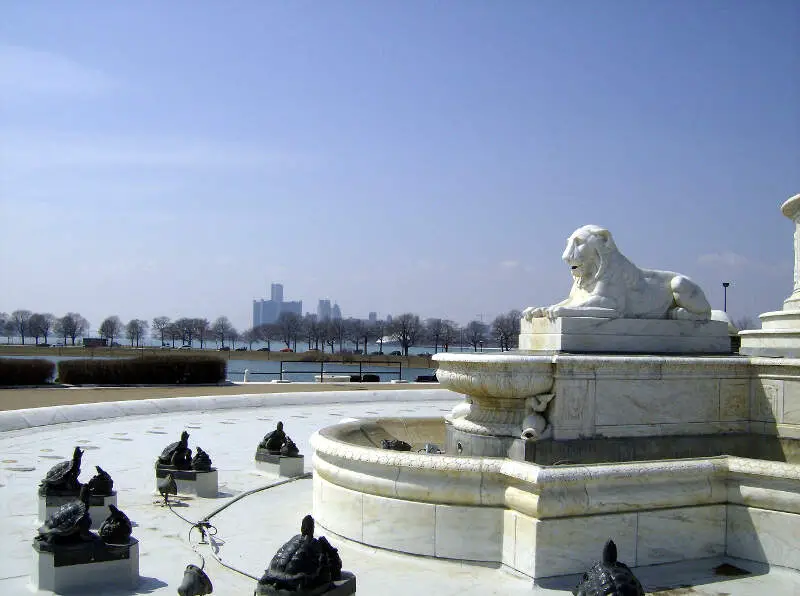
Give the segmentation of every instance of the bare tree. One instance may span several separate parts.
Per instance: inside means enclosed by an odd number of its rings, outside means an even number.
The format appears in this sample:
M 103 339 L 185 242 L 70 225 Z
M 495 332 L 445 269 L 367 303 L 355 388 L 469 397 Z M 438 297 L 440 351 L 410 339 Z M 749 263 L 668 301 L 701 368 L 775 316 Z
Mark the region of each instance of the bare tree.
M 225 340 L 228 339 L 233 326 L 227 317 L 223 316 L 219 316 L 214 322 L 211 327 L 211 332 L 216 340 L 221 343 L 221 347 L 225 348 Z
M 135 343 L 138 348 L 145 335 L 148 325 L 147 321 L 136 319 L 132 319 L 126 326 L 126 334 L 131 343 L 132 348 Z
M 340 318 L 334 318 L 329 321 L 329 331 L 333 336 L 338 344 L 339 348 L 339 352 L 343 352 L 343 344 L 347 335 L 347 325 L 345 320 Z
M 114 340 L 122 331 L 123 325 L 118 316 L 112 316 L 105 319 L 101 324 L 98 331 L 99 331 L 100 336 L 107 339 L 110 347 L 114 345 Z
M 174 324 L 180 332 L 181 339 L 184 345 L 190 345 L 191 347 L 194 338 L 195 328 L 195 320 L 190 318 L 180 318 L 174 322 Z
M 28 323 L 29 331 L 29 335 L 33 336 L 37 345 L 39 344 L 39 337 L 43 337 L 45 345 L 47 344 L 49 335 L 55 321 L 55 317 L 49 313 L 36 313 L 30 316 Z
M 324 335 L 324 343 L 330 347 L 331 354 L 335 352 L 335 347 L 337 340 L 336 331 L 333 325 L 334 321 L 330 319 L 323 321 L 322 325 Z
M 72 345 L 75 345 L 77 337 L 84 334 L 89 328 L 89 322 L 78 313 L 68 312 L 67 314 L 56 321 L 55 330 L 64 340 L 65 345 L 67 342 L 67 338 L 71 339 Z
M 10 337 L 13 332 L 13 323 L 7 313 L 0 312 L 0 334 L 7 336 L 7 343 L 10 343 Z
M 161 316 L 153 318 L 152 323 L 152 330 L 159 333 L 162 346 L 166 345 L 165 342 L 165 336 L 167 333 L 167 329 L 170 324 L 170 318 L 165 316 Z
M 492 332 L 502 352 L 512 350 L 512 346 L 516 347 L 520 330 L 520 325 L 521 313 L 517 310 L 512 310 L 507 313 L 499 315 L 495 318 L 492 324 Z
M 443 320 L 440 333 L 440 340 L 444 351 L 448 353 L 450 345 L 457 339 L 460 329 L 457 323 L 449 320 Z
M 363 342 L 363 353 L 366 355 L 368 352 L 369 340 L 375 337 L 374 324 L 368 321 L 361 321 L 362 324 L 361 329 L 361 335 Z
M 473 347 L 476 352 L 478 351 L 478 345 L 482 346 L 486 339 L 487 325 L 479 321 L 474 320 L 469 322 L 465 329 L 465 335 L 468 343 Z
M 281 335 L 280 330 L 277 324 L 273 323 L 265 323 L 255 328 L 255 333 L 256 331 L 259 340 L 267 344 L 267 350 L 271 352 L 271 341 L 280 341 Z
M 319 328 L 320 324 L 317 315 L 313 313 L 307 313 L 303 316 L 302 323 L 303 335 L 305 336 L 308 349 L 319 349 Z
M 387 324 L 385 320 L 376 320 L 372 325 L 372 329 L 376 338 L 377 342 L 379 346 L 379 350 L 380 354 L 383 354 L 383 340 L 387 333 Z
M 441 318 L 429 318 L 426 322 L 426 330 L 427 336 L 434 344 L 434 353 L 438 353 L 438 349 L 441 339 L 444 322 Z
M 236 341 L 240 340 L 241 335 L 235 328 L 231 327 L 227 334 L 227 338 L 231 344 L 231 346 L 234 350 L 236 347 Z
M 731 322 L 736 328 L 737 330 L 760 329 L 760 322 L 756 319 L 752 317 L 746 315 L 736 319 Z
M 200 349 L 202 350 L 204 347 L 206 339 L 210 329 L 210 324 L 208 320 L 204 318 L 192 318 L 194 332 L 194 336 L 200 341 Z
M 281 339 L 288 349 L 292 349 L 292 342 L 295 350 L 298 336 L 302 331 L 302 318 L 296 313 L 288 312 L 284 312 L 279 315 L 277 323 L 280 330 Z
M 389 326 L 389 332 L 400 344 L 404 355 L 408 357 L 409 348 L 416 344 L 422 333 L 423 329 L 419 316 L 411 313 L 405 313 L 393 318 Z
M 241 332 L 241 340 L 248 344 L 248 348 L 251 352 L 253 348 L 253 343 L 259 340 L 259 335 L 255 328 L 249 328 Z
M 358 353 L 361 345 L 362 329 L 364 325 L 363 321 L 355 318 L 348 318 L 344 320 L 344 337 L 346 341 L 352 343 L 354 347 L 353 349 L 354 353 Z
M 176 322 L 172 322 L 167 326 L 165 330 L 166 334 L 170 337 L 172 343 L 172 347 L 175 348 L 175 340 L 183 338 L 183 329 Z
M 25 344 L 25 337 L 29 327 L 29 321 L 33 313 L 28 310 L 17 310 L 11 313 L 11 319 L 13 322 L 15 331 L 19 336 L 23 345 Z

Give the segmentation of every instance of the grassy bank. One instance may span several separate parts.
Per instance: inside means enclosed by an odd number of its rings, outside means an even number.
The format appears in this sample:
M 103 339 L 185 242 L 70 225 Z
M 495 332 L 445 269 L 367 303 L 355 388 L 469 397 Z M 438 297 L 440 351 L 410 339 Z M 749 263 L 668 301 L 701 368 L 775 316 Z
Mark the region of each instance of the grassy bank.
M 243 394 L 256 395 L 275 393 L 383 390 L 388 389 L 406 391 L 436 388 L 436 385 L 415 383 L 391 385 L 375 383 L 295 383 L 287 384 L 249 383 L 245 384 L 218 386 L 140 387 L 52 388 L 0 388 L 0 411 L 53 406 L 120 401 L 218 395 L 239 395 Z
M 321 358 L 333 362 L 366 363 L 378 365 L 384 363 L 402 363 L 403 367 L 414 368 L 435 368 L 433 361 L 428 356 L 390 356 L 341 354 L 298 352 L 226 351 L 192 349 L 180 351 L 186 353 L 198 353 L 205 354 L 212 353 L 228 360 L 279 361 L 287 362 L 306 361 L 317 361 Z M 175 353 L 177 349 L 164 350 L 150 347 L 144 348 L 117 347 L 111 348 L 84 348 L 79 346 L 49 347 L 38 347 L 34 345 L 0 344 L 0 356 L 22 356 L 41 357 L 52 356 L 91 357 L 110 357 L 119 358 L 140 356 L 144 354 L 152 354 Z

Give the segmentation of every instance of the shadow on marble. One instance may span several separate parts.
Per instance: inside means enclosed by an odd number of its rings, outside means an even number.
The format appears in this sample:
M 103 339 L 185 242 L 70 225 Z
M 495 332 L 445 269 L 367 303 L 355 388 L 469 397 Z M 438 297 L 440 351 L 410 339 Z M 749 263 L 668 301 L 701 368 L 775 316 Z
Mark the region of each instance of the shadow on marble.
M 58 592 L 62 594 L 76 596 L 114 596 L 151 594 L 170 585 L 159 578 L 140 576 L 140 583 L 134 589 L 122 587 L 116 588 L 103 587 L 91 588 L 76 588 L 76 590 Z
M 732 557 L 714 557 L 666 564 L 635 567 L 631 569 L 649 594 L 675 590 L 690 590 L 709 585 L 719 589 L 720 594 L 727 593 L 723 584 L 728 581 L 741 580 L 746 577 L 750 577 L 755 585 L 761 581 L 760 577 L 769 573 L 770 569 L 768 565 Z M 550 590 L 560 590 L 571 591 L 581 579 L 581 574 L 575 574 L 546 578 L 535 579 L 534 585 Z

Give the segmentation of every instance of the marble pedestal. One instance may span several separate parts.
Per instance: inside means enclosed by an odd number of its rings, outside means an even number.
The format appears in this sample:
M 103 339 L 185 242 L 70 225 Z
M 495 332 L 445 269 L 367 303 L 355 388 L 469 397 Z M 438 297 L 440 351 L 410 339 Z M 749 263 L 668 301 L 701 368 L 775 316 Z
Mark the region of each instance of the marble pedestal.
M 116 587 L 134 589 L 140 581 L 139 568 L 139 542 L 134 538 L 130 538 L 127 545 L 106 547 L 98 540 L 95 545 L 83 548 L 81 553 L 69 552 L 73 550 L 50 552 L 42 551 L 34 544 L 33 567 L 31 575 L 31 585 L 35 590 L 50 591 L 57 593 L 69 592 L 81 594 L 84 590 Z M 65 556 L 72 560 L 87 555 L 86 562 L 63 564 Z
M 567 317 L 552 320 L 546 318 L 522 319 L 519 340 L 519 348 L 524 351 L 545 352 L 598 353 L 701 354 L 730 354 L 731 346 L 727 323 L 720 321 L 694 321 L 659 319 L 612 319 L 588 317 Z
M 89 514 L 91 518 L 91 529 L 97 530 L 110 513 L 109 504 L 117 505 L 117 492 L 112 490 L 112 494 L 108 496 L 92 495 L 90 498 L 90 505 Z M 43 524 L 49 516 L 61 506 L 69 502 L 76 500 L 78 496 L 46 496 L 38 495 L 38 525 Z
M 168 467 L 156 466 L 156 492 L 159 481 L 164 479 L 168 474 L 172 474 L 177 484 L 178 493 L 189 494 L 194 494 L 199 497 L 208 498 L 216 498 L 218 495 L 218 476 L 217 469 L 213 468 L 207 472 L 191 470 L 176 470 Z
M 800 358 L 800 306 L 789 299 L 784 304 L 786 310 L 763 313 L 759 315 L 763 328 L 756 330 L 744 330 L 739 332 L 741 342 L 739 352 L 744 355 L 753 356 L 794 358 Z
M 296 477 L 304 474 L 304 456 L 300 455 L 296 456 L 287 456 L 271 454 L 265 449 L 258 448 L 256 452 L 255 459 L 255 467 L 261 473 L 272 476 L 291 477 Z
M 739 353 L 752 356 L 800 358 L 800 193 L 785 201 L 781 207 L 781 213 L 795 224 L 794 245 L 794 284 L 792 294 L 785 300 L 781 311 L 769 312 L 759 315 L 763 327 L 758 330 L 744 330 L 739 333 L 741 340 Z
M 507 436 L 494 436 L 475 434 L 463 431 L 453 427 L 453 425 L 448 423 L 446 429 L 445 453 L 467 457 L 503 457 L 519 461 L 532 460 L 533 456 L 528 454 L 535 453 L 533 442 L 524 439 Z

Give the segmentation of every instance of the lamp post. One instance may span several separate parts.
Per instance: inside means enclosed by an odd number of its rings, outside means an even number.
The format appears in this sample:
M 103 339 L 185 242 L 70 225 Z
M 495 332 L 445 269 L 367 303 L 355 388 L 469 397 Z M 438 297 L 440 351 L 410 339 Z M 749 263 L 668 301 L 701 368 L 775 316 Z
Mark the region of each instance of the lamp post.
M 724 303 L 723 308 L 724 312 L 727 312 L 727 290 L 730 285 L 730 282 L 722 282 L 722 284 L 724 292 Z

